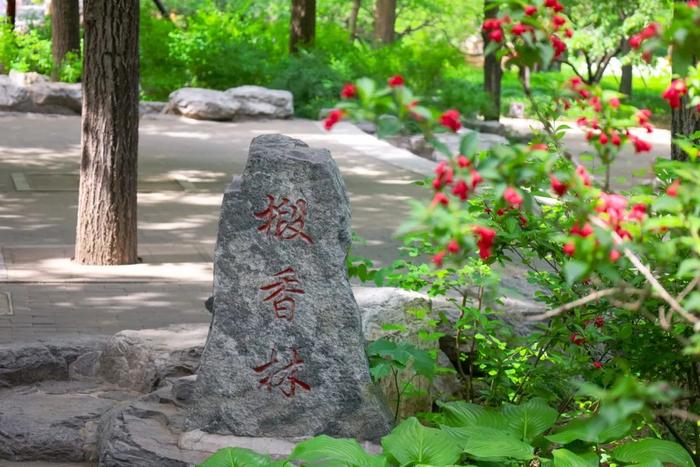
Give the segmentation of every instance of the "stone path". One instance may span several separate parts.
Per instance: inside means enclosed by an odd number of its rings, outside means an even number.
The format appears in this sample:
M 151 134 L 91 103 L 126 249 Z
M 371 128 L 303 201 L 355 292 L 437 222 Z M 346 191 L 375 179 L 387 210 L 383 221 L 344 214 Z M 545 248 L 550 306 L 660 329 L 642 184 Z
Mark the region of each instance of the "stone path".
M 142 264 L 104 268 L 78 265 L 71 263 L 77 207 L 77 175 L 79 168 L 80 117 L 0 113 L 0 344 L 48 337 L 60 334 L 111 334 L 123 329 L 138 329 L 178 323 L 206 322 L 210 319 L 201 302 L 210 295 L 212 278 L 211 259 L 223 189 L 233 175 L 242 172 L 251 138 L 262 133 L 282 133 L 306 141 L 309 145 L 330 149 L 347 183 L 353 210 L 353 229 L 367 241 L 353 252 L 386 263 L 396 258 L 398 242 L 392 236 L 409 212 L 407 200 L 429 195 L 421 188 L 411 183 L 432 173 L 433 163 L 396 148 L 341 123 L 331 134 L 324 131 L 317 122 L 302 120 L 225 123 L 195 121 L 169 116 L 145 116 L 141 123 L 139 174 L 139 253 L 143 260 Z M 653 157 L 627 154 L 614 173 L 629 176 L 634 169 L 647 168 Z M 582 135 L 574 129 L 565 141 L 576 152 L 583 150 Z M 655 147 L 660 154 L 668 153 L 668 132 L 659 132 Z

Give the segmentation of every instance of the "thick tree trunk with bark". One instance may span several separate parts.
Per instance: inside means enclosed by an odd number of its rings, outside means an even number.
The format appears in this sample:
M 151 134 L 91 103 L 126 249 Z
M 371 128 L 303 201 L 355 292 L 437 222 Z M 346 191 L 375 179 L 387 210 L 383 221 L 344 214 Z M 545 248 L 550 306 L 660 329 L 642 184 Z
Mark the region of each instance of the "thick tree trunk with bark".
M 502 68 L 500 62 L 494 53 L 484 55 L 484 66 L 483 70 L 484 76 L 484 89 L 491 99 L 492 106 L 484 111 L 484 116 L 485 120 L 493 120 L 498 121 L 500 117 L 501 91 Z M 485 19 L 494 18 L 498 17 L 498 8 L 484 9 Z M 485 49 L 488 44 L 488 33 L 482 32 Z M 486 1 L 484 6 L 488 6 L 490 2 Z
M 353 4 L 349 21 L 349 25 L 350 35 L 351 41 L 354 41 L 357 37 L 357 24 L 362 0 L 353 0 Z
M 10 24 L 11 24 L 13 28 L 16 23 L 16 11 L 17 13 L 16 4 L 16 0 L 7 0 L 6 7 L 6 17 Z
M 388 44 L 394 42 L 396 38 L 395 26 L 396 20 L 396 12 L 397 0 L 377 0 L 375 7 L 375 42 L 378 43 Z
M 52 53 L 54 64 L 54 70 L 52 74 L 52 79 L 57 80 L 60 66 L 68 52 L 74 52 L 80 55 L 80 21 L 79 0 L 52 0 Z
M 298 53 L 300 46 L 307 46 L 313 44 L 315 37 L 316 13 L 316 0 L 292 0 L 291 15 L 291 19 L 290 42 L 289 47 L 290 53 Z
M 79 263 L 109 265 L 136 263 L 137 257 L 137 163 L 139 108 L 139 0 L 86 0 L 84 7 L 85 36 L 83 82 L 82 145 L 79 203 L 75 260 Z

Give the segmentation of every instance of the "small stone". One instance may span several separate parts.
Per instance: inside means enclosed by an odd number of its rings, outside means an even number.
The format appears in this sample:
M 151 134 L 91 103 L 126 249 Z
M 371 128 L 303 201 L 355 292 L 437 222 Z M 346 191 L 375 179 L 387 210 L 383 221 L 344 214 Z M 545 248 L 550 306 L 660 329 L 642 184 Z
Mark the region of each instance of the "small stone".
M 237 114 L 242 105 L 228 96 L 225 92 L 199 88 L 182 88 L 170 94 L 167 112 L 172 113 L 179 114 L 189 118 L 204 120 L 212 120 L 219 121 L 232 120 Z
M 225 92 L 227 96 L 240 104 L 239 115 L 250 117 L 267 118 L 274 118 L 285 119 L 293 116 L 293 96 L 291 92 L 284 90 L 277 90 L 256 86 L 247 85 L 229 89 Z

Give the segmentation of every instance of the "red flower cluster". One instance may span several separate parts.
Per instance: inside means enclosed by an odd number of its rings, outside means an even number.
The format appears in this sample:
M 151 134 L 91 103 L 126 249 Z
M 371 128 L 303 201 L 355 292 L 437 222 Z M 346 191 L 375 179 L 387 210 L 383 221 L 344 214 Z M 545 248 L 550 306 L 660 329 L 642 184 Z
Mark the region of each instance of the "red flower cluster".
M 396 75 L 391 77 L 388 79 L 388 85 L 393 88 L 401 86 L 403 86 L 405 82 L 403 77 L 400 75 Z
M 681 105 L 681 100 L 683 96 L 688 92 L 687 87 L 685 81 L 682 79 L 677 79 L 672 81 L 672 82 L 662 95 L 662 98 L 668 101 L 669 105 L 673 108 L 679 108 Z
M 355 85 L 351 83 L 347 83 L 349 84 L 345 84 L 341 91 L 340 95 L 342 99 L 351 99 L 357 96 L 357 89 Z
M 519 194 L 517 190 L 512 187 L 507 187 L 503 194 L 503 197 L 506 202 L 511 205 L 514 209 L 518 209 L 522 203 L 524 198 Z
M 576 333 L 572 333 L 569 339 L 572 344 L 579 346 L 584 345 L 586 341 L 585 337 L 581 336 L 581 335 Z
M 552 191 L 560 197 L 565 195 L 568 190 L 568 185 L 560 180 L 553 174 L 551 174 L 550 179 Z
M 562 4 L 557 0 L 545 0 L 544 5 L 546 6 L 545 7 L 553 9 L 555 12 L 559 12 L 563 11 L 564 8 Z
M 486 227 L 480 226 L 475 226 L 473 230 L 476 236 L 478 237 L 477 241 L 477 245 L 479 249 L 479 253 L 480 257 L 484 260 L 488 259 L 491 255 L 491 249 L 495 240 L 496 232 L 495 230 Z
M 461 128 L 460 115 L 459 110 L 451 109 L 446 111 L 440 116 L 439 120 L 440 124 L 450 129 L 451 131 L 456 132 Z
M 490 41 L 499 42 L 503 40 L 504 36 L 502 28 L 503 24 L 510 22 L 510 19 L 507 15 L 502 18 L 493 18 L 485 20 L 482 26 L 482 30 L 490 32 L 489 33 L 488 37 Z
M 681 183 L 680 179 L 675 179 L 672 183 L 666 190 L 666 194 L 669 196 L 673 197 L 677 197 L 679 188 Z
M 329 131 L 341 120 L 344 115 L 344 111 L 340 109 L 334 109 L 330 111 L 330 112 L 324 122 L 324 128 Z
M 649 39 L 655 36 L 659 33 L 660 28 L 657 23 L 652 23 L 647 26 L 640 32 L 630 37 L 629 42 L 630 46 L 634 49 L 639 49 L 645 40 Z

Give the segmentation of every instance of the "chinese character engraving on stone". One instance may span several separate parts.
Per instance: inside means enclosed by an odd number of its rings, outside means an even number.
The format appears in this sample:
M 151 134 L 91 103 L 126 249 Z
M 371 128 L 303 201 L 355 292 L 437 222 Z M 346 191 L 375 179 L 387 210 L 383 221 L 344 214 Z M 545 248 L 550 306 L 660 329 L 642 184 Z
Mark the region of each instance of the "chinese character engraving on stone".
M 276 318 L 281 319 L 293 320 L 296 308 L 296 302 L 294 294 L 304 294 L 304 292 L 300 287 L 300 282 L 297 278 L 295 270 L 289 266 L 288 268 L 274 275 L 273 282 L 260 287 L 261 290 L 270 294 L 263 300 L 272 302 Z
M 260 379 L 258 381 L 261 388 L 267 388 L 270 392 L 275 388 L 279 389 L 286 397 L 291 397 L 295 396 L 297 386 L 310 392 L 311 386 L 298 378 L 297 373 L 302 367 L 304 362 L 299 355 L 299 351 L 295 348 L 292 349 L 292 357 L 290 361 L 285 363 L 279 360 L 277 350 L 273 347 L 271 353 L 270 360 L 266 363 L 260 366 L 253 368 L 254 372 L 259 375 Z
M 305 220 L 308 209 L 308 204 L 306 200 L 299 199 L 292 203 L 288 198 L 282 198 L 277 204 L 275 197 L 267 194 L 268 202 L 266 209 L 260 212 L 254 213 L 254 217 L 263 221 L 257 230 L 282 240 L 292 240 L 296 238 L 300 238 L 309 244 L 313 244 L 311 237 L 304 231 L 305 225 Z

